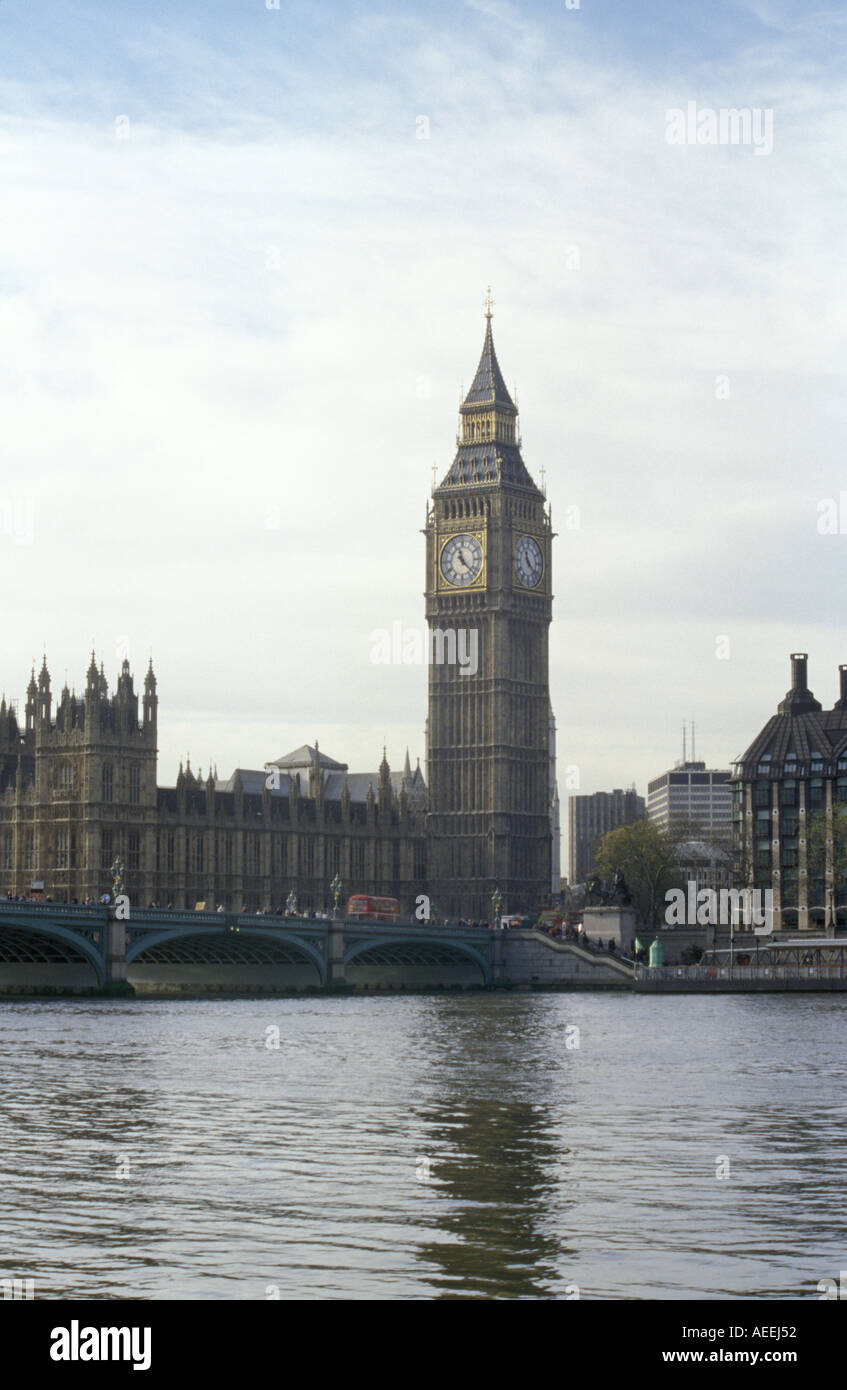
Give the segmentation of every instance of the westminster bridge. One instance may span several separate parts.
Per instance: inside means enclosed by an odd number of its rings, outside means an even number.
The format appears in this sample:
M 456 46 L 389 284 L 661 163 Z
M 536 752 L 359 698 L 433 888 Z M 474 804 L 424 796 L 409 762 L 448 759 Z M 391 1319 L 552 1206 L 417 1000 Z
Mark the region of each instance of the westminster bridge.
M 0 995 L 84 993 L 159 995 L 426 988 L 483 988 L 501 985 L 629 987 L 633 969 L 627 962 L 591 951 L 572 942 L 554 941 L 535 929 L 495 931 L 486 926 L 379 922 L 129 907 L 126 921 L 113 907 L 0 901 Z

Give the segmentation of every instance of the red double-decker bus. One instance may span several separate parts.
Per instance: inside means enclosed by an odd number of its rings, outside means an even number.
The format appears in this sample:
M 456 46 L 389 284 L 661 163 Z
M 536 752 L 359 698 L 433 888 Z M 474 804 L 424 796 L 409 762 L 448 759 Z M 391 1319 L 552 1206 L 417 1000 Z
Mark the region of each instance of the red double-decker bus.
M 353 895 L 348 899 L 347 910 L 347 917 L 356 920 L 375 920 L 397 922 L 400 916 L 400 905 L 398 899 L 363 895 Z

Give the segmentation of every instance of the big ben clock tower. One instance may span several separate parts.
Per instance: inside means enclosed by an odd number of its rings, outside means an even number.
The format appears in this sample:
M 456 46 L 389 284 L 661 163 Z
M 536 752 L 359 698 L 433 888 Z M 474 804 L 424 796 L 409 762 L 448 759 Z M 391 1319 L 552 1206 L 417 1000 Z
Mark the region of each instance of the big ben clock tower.
M 428 748 L 429 811 L 427 825 L 430 894 L 436 914 L 490 920 L 492 894 L 499 889 L 503 912 L 521 913 L 546 903 L 551 887 L 551 856 L 548 631 L 551 615 L 551 520 L 544 496 L 530 476 L 521 456 L 517 409 L 508 392 L 495 354 L 489 293 L 484 344 L 475 379 L 461 407 L 457 455 L 442 482 L 434 489 L 426 527 L 426 610 L 430 633 Z

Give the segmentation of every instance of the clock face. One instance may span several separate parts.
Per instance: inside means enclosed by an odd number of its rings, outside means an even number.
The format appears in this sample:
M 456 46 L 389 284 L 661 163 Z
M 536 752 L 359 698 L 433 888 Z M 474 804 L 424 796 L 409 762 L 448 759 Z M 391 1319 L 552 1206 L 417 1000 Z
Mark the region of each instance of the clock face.
M 483 558 L 481 545 L 475 537 L 468 535 L 458 535 L 452 537 L 443 547 L 440 561 L 442 574 L 449 584 L 462 587 L 472 584 L 481 571 Z
M 515 554 L 515 564 L 518 580 L 524 587 L 533 588 L 537 587 L 541 580 L 543 572 L 543 558 L 541 550 L 536 540 L 528 536 L 521 536 L 517 542 Z

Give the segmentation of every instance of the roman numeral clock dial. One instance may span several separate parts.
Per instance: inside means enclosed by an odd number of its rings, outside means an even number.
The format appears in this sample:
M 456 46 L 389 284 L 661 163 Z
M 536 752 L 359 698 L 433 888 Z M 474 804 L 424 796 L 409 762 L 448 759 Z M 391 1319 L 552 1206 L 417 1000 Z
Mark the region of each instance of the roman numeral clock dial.
M 474 536 L 465 534 L 451 537 L 445 544 L 441 552 L 440 566 L 443 577 L 452 586 L 465 587 L 473 583 L 481 572 L 483 561 L 483 553 L 479 540 Z
M 538 543 L 532 536 L 521 536 L 518 540 L 515 552 L 515 567 L 518 580 L 523 587 L 530 588 L 536 588 L 540 584 L 543 573 L 543 557 L 541 549 Z

